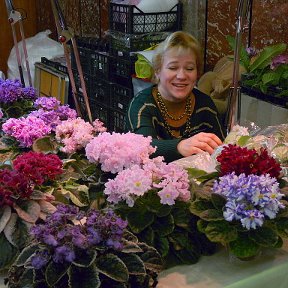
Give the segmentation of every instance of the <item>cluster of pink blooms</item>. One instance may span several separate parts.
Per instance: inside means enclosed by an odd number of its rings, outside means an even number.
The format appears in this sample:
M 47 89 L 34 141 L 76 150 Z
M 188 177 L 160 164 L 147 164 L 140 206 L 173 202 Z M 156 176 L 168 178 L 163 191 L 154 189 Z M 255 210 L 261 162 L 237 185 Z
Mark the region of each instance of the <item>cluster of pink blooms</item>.
M 80 118 L 71 119 L 64 121 L 56 127 L 56 139 L 64 145 L 61 150 L 66 153 L 73 153 L 80 149 L 84 148 L 93 138 L 95 135 L 95 133 L 105 132 L 106 129 L 101 121 L 97 119 L 93 122 L 93 126 L 89 123 Z
M 107 200 L 112 203 L 117 203 L 121 201 L 125 201 L 129 207 L 133 207 L 136 198 L 142 196 L 146 193 L 155 191 L 160 198 L 160 203 L 163 204 L 171 205 L 175 204 L 175 200 L 178 200 L 186 202 L 190 200 L 189 181 L 187 171 L 173 163 L 164 163 L 162 156 L 148 160 L 144 165 L 134 165 L 122 171 L 114 178 L 105 183 L 105 188 L 104 193 L 108 196 Z
M 35 140 L 44 136 L 51 132 L 51 128 L 46 125 L 44 121 L 36 117 L 32 116 L 28 116 L 27 118 L 23 117 L 19 118 L 20 119 L 12 118 L 8 119 L 2 126 L 3 132 L 10 136 L 14 137 L 19 142 L 21 147 L 31 147 L 34 141 Z
M 150 155 L 155 152 L 156 148 L 151 147 L 151 137 L 144 137 L 143 135 L 139 135 L 131 133 L 111 133 L 105 132 L 100 134 L 94 138 L 87 144 L 86 149 L 86 156 L 91 163 L 101 163 L 101 170 L 105 172 L 117 173 L 121 171 L 134 165 L 139 165 L 143 163 L 148 160 Z

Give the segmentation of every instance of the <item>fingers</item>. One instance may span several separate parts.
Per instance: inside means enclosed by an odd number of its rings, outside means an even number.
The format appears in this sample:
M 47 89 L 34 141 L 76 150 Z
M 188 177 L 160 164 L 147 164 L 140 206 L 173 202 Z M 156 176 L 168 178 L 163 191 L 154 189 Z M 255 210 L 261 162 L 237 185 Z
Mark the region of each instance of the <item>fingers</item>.
M 207 152 L 211 155 L 217 147 L 222 144 L 222 142 L 215 134 L 211 133 L 206 133 L 202 132 L 180 142 L 177 147 L 180 154 L 184 156 L 190 156 L 190 155 L 199 153 L 203 152 Z

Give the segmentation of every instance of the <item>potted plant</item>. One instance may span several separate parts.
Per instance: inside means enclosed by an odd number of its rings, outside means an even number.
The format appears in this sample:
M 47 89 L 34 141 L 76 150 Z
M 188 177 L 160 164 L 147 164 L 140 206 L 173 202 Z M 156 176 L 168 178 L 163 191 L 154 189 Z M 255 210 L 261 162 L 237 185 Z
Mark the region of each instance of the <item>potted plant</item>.
M 246 73 L 242 74 L 241 85 L 241 89 L 248 94 L 256 95 L 256 97 L 282 106 L 287 108 L 288 96 L 288 54 L 284 54 L 287 49 L 287 44 L 283 43 L 273 45 L 264 47 L 261 51 L 258 52 L 254 49 L 250 47 L 248 48 L 240 47 L 240 64 L 246 69 Z M 233 37 L 229 36 L 226 38 L 233 49 L 235 48 L 235 42 Z
M 282 179 L 281 168 L 277 160 L 268 155 L 267 150 L 262 147 L 259 151 L 236 145 L 227 144 L 216 158 L 219 164 L 217 167 L 217 173 L 209 176 L 204 174 L 198 179 L 203 181 L 195 191 L 190 209 L 192 213 L 200 217 L 200 219 L 197 224 L 199 230 L 207 236 L 210 241 L 221 244 L 239 259 L 248 260 L 258 255 L 261 250 L 265 248 L 274 248 L 281 247 L 283 243 L 283 238 L 288 236 L 286 230 L 288 226 L 287 216 L 288 211 L 287 192 L 287 182 Z
M 31 232 L 33 239 L 22 251 L 8 271 L 8 276 L 5 281 L 9 288 L 24 287 L 51 287 L 55 288 L 80 287 L 84 288 L 99 287 L 155 287 L 157 283 L 157 276 L 162 268 L 162 260 L 158 252 L 153 248 L 144 243 L 139 242 L 135 236 L 126 230 L 127 222 L 116 216 L 112 210 L 101 211 L 93 209 L 81 212 L 78 207 L 60 204 L 55 212 L 47 217 L 45 221 L 32 227 Z

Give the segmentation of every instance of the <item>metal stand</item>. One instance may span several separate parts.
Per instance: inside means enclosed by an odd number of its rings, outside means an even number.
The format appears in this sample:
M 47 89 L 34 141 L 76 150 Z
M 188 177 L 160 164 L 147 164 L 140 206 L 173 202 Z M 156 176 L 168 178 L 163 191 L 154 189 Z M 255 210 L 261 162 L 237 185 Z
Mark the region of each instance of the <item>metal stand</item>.
M 92 117 L 84 79 L 83 74 L 82 66 L 81 66 L 79 54 L 77 46 L 73 33 L 70 28 L 67 27 L 61 8 L 59 4 L 58 0 L 51 0 L 51 3 L 57 29 L 59 42 L 63 45 L 65 58 L 67 63 L 67 68 L 72 90 L 73 98 L 75 105 L 76 110 L 78 115 L 82 118 L 82 113 L 80 107 L 78 99 L 78 94 L 72 69 L 69 48 L 67 44 L 68 41 L 71 41 L 72 46 L 76 62 L 77 70 L 79 74 L 80 79 L 80 83 L 83 94 L 84 101 L 89 121 L 92 123 Z
M 17 38 L 15 26 L 16 23 L 19 23 L 19 27 L 22 41 L 22 46 L 25 59 L 26 68 L 28 76 L 28 81 L 30 86 L 32 86 L 32 81 L 30 69 L 28 59 L 28 55 L 26 47 L 25 34 L 24 36 L 23 19 L 21 13 L 15 10 L 13 5 L 12 0 L 5 0 L 8 16 L 8 20 L 11 25 L 12 32 L 14 44 L 16 55 L 18 66 L 20 78 L 23 87 L 25 87 L 25 83 L 21 59 Z
M 249 26 L 251 13 L 249 12 L 252 7 L 252 0 L 238 0 L 237 16 L 236 29 L 236 40 L 234 54 L 234 61 L 233 74 L 232 85 L 230 88 L 230 93 L 228 99 L 228 108 L 225 121 L 225 127 L 227 134 L 229 133 L 235 124 L 235 123 L 240 121 L 241 109 L 241 96 L 240 89 L 238 81 L 239 77 L 239 67 L 241 44 L 242 34 Z M 246 25 L 242 24 L 246 21 Z

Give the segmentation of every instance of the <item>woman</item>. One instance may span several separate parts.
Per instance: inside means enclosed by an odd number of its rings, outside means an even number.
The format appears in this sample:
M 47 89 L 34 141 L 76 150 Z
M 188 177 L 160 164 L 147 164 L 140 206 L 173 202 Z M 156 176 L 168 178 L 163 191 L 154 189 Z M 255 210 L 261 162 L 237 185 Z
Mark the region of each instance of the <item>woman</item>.
M 127 120 L 128 130 L 146 136 L 152 136 L 152 145 L 157 147 L 157 150 L 153 156 L 164 156 L 165 160 L 168 162 L 187 156 L 201 152 L 206 151 L 212 154 L 215 148 L 222 144 L 224 136 L 220 122 L 218 118 L 218 113 L 215 105 L 211 98 L 197 89 L 195 85 L 201 69 L 201 49 L 196 39 L 187 33 L 182 31 L 178 31 L 173 33 L 164 41 L 159 45 L 155 51 L 153 59 L 153 67 L 157 84 L 152 87 L 139 92 L 132 100 L 128 109 L 128 116 Z

